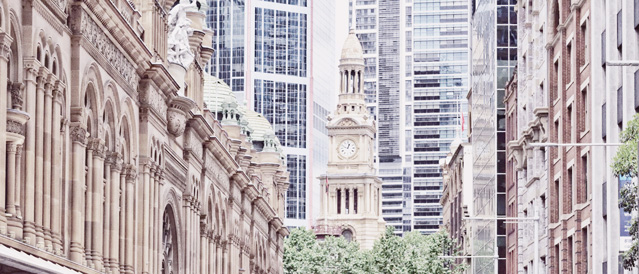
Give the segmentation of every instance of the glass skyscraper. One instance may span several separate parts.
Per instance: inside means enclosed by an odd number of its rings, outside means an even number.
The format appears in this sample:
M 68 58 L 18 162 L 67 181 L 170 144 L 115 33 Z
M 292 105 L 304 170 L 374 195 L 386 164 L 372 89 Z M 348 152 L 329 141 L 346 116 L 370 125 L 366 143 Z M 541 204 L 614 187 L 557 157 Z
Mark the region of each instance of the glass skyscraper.
M 387 224 L 395 227 L 397 234 L 415 230 L 425 233 L 435 233 L 442 223 L 442 207 L 440 203 L 442 192 L 442 173 L 438 161 L 447 155 L 453 140 L 458 136 L 465 140 L 466 133 L 461 132 L 460 117 L 467 111 L 466 94 L 469 88 L 468 83 L 469 43 L 468 24 L 470 1 L 424 0 L 405 1 L 395 0 L 350 0 L 350 21 L 363 45 L 365 53 L 365 90 L 370 111 L 378 118 L 378 147 L 377 151 L 378 175 L 383 181 L 382 212 Z
M 290 183 L 286 199 L 285 225 L 293 227 L 311 225 L 312 216 L 319 211 L 319 203 L 313 204 L 313 187 L 319 190 L 319 182 L 313 175 L 314 171 L 322 173 L 321 167 L 326 167 L 327 156 L 321 153 L 312 153 L 313 147 L 327 147 L 328 139 L 325 131 L 315 128 L 324 128 L 326 107 L 334 104 L 326 93 L 334 92 L 335 77 L 332 73 L 335 66 L 334 39 L 334 5 L 325 1 L 299 0 L 209 0 L 210 9 L 206 19 L 215 33 L 213 40 L 214 54 L 207 68 L 209 73 L 225 81 L 232 89 L 240 101 L 264 115 L 273 126 L 273 130 L 283 145 L 287 163 Z M 324 95 L 319 97 L 314 91 L 314 86 L 319 86 Z M 327 59 L 329 64 L 322 60 L 314 65 L 313 59 Z M 313 42 L 319 43 L 313 52 Z M 327 47 L 322 44 L 332 45 Z
M 472 74 L 471 107 L 472 125 L 471 134 L 473 153 L 474 216 L 494 219 L 497 216 L 506 217 L 506 160 L 504 90 L 505 85 L 512 75 L 517 61 L 517 15 L 515 11 L 516 0 L 489 0 L 485 1 L 476 1 L 472 9 Z M 473 259 L 473 273 L 506 273 L 506 226 L 504 221 L 485 220 L 487 221 L 474 221 L 473 246 L 475 256 L 492 256 L 497 254 L 500 259 Z

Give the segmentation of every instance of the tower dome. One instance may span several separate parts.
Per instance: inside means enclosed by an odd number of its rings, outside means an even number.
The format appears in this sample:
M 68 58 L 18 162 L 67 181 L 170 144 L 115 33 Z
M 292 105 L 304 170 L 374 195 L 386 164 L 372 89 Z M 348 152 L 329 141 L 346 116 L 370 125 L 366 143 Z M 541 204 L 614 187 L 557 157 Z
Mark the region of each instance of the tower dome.
M 361 59 L 363 65 L 363 49 L 360 42 L 355 33 L 354 30 L 351 29 L 347 38 L 343 46 L 341 54 L 341 62 L 342 62 L 348 59 Z
M 363 50 L 359 40 L 352 28 L 345 42 L 341 53 L 341 57 L 339 66 L 340 74 L 340 94 L 360 94 L 363 96 L 354 96 L 363 100 L 364 88 L 363 80 L 364 66 Z

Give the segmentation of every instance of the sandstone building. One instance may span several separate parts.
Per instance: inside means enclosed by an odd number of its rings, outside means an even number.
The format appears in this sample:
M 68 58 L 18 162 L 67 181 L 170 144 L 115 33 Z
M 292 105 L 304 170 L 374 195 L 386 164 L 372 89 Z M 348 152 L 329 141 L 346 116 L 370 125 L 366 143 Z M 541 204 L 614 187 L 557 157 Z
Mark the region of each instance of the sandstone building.
M 263 117 L 238 105 L 228 88 L 217 79 L 204 75 L 202 68 L 212 54 L 210 43 L 213 33 L 203 25 L 206 3 L 168 0 L 99 1 L 49 0 L 0 0 L 0 185 L 0 273 L 281 273 L 283 239 L 288 233 L 281 220 L 288 176 L 275 134 Z
M 336 111 L 328 117 L 329 155 L 327 174 L 321 175 L 319 179 L 322 183 L 321 210 L 315 231 L 320 238 L 326 235 L 343 236 L 347 239 L 357 241 L 363 249 L 372 249 L 374 242 L 384 233 L 385 223 L 381 216 L 381 180 L 376 176 L 373 161 L 374 140 L 376 130 L 374 118 L 369 115 L 366 109 L 363 77 L 364 63 L 362 47 L 355 33 L 351 31 L 347 38 L 342 50 L 339 68 L 341 77 L 340 92 Z

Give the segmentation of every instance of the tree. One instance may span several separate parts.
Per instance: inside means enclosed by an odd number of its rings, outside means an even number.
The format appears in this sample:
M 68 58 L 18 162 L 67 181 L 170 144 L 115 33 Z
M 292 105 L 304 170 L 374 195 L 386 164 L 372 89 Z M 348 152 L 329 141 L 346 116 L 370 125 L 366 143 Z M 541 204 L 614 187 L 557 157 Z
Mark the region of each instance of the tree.
M 628 177 L 637 177 L 638 173 L 637 166 L 637 146 L 639 138 L 639 114 L 635 114 L 632 120 L 629 121 L 626 127 L 622 132 L 619 140 L 624 143 L 617 151 L 613 161 L 612 167 L 613 173 L 618 178 L 623 176 Z M 623 253 L 623 264 L 624 268 L 629 270 L 635 267 L 639 257 L 639 232 L 637 218 L 633 216 L 629 233 L 632 238 L 632 244 L 629 250 Z M 634 182 L 624 186 L 620 191 L 620 197 L 619 202 L 621 207 L 627 212 L 634 212 L 637 208 L 637 186 Z
M 316 241 L 312 231 L 301 228 L 294 229 L 285 241 L 284 248 L 284 273 L 305 273 L 356 274 L 372 273 L 395 274 L 437 273 L 448 274 L 460 273 L 465 269 L 464 265 L 456 265 L 449 259 L 443 259 L 439 257 L 454 249 L 454 243 L 445 232 L 440 232 L 427 236 L 417 232 L 410 232 L 403 237 L 395 236 L 393 227 L 388 227 L 384 234 L 375 244 L 372 250 L 360 250 L 357 242 L 349 242 L 342 237 L 328 237 L 323 241 Z

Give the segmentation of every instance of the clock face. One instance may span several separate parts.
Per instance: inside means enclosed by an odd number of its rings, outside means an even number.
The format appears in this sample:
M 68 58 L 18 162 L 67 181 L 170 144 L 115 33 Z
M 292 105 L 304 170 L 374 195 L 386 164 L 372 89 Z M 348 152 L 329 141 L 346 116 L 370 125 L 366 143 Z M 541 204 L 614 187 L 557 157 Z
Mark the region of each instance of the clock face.
M 352 157 L 355 153 L 357 148 L 355 143 L 351 140 L 345 140 L 340 143 L 338 150 L 340 154 L 344 157 L 348 158 Z

